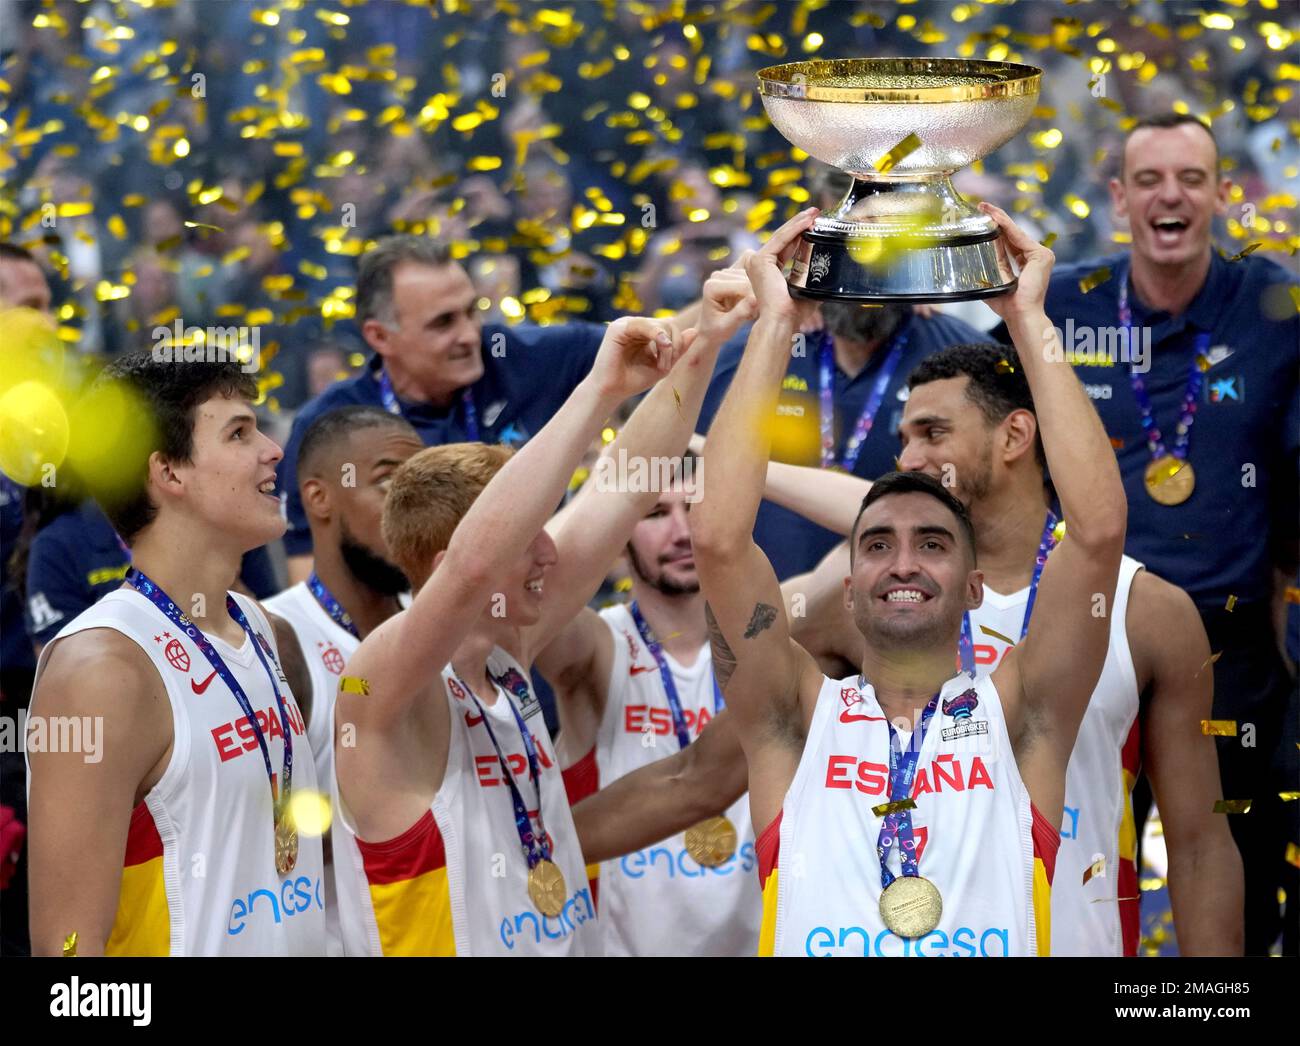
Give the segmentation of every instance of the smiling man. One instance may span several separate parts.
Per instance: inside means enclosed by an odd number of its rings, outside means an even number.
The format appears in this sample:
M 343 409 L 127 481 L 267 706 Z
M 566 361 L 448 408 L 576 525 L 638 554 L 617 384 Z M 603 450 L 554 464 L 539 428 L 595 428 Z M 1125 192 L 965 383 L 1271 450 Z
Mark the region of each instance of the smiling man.
M 131 400 L 139 444 L 117 450 L 131 463 L 125 489 L 96 492 L 110 521 L 133 555 L 125 584 L 76 617 L 42 650 L 32 702 L 32 717 L 73 716 L 102 721 L 101 757 L 93 762 L 79 751 L 29 750 L 32 947 L 36 954 L 57 955 L 73 933 L 79 955 L 322 955 L 326 946 L 321 839 L 297 831 L 290 798 L 317 788 L 303 717 L 282 669 L 270 620 L 254 600 L 230 592 L 244 552 L 276 539 L 285 530 L 273 484 L 280 448 L 258 429 L 251 402 L 257 395 L 256 380 L 233 363 L 158 362 L 143 350 L 114 361 L 105 372 Z
M 1116 452 L 1130 508 L 1126 553 L 1191 595 L 1215 653 L 1213 719 L 1235 721 L 1235 736 L 1216 736 L 1224 799 L 1253 801 L 1249 812 L 1228 817 L 1245 866 L 1246 953 L 1265 953 L 1280 927 L 1276 890 L 1285 871 L 1286 836 L 1279 790 L 1296 787 L 1272 779 L 1269 766 L 1282 738 L 1289 683 L 1270 617 L 1275 558 L 1294 575 L 1297 531 L 1294 504 L 1300 441 L 1300 320 L 1292 300 L 1296 279 L 1260 252 L 1228 261 L 1211 243 L 1213 221 L 1229 212 L 1230 181 L 1220 176 L 1216 143 L 1209 127 L 1190 116 L 1171 113 L 1138 121 L 1126 139 L 1122 171 L 1110 184 L 1116 214 L 1129 223 L 1132 250 L 1057 269 L 1049 286 L 1045 309 L 1055 327 L 1073 331 L 1066 357 L 1082 336 L 1098 344 L 1129 327 L 1147 348 L 1141 359 L 1074 359 Z M 1143 778 L 1134 793 L 1139 836 L 1151 792 Z M 1246 201 L 1234 215 L 1247 224 Z

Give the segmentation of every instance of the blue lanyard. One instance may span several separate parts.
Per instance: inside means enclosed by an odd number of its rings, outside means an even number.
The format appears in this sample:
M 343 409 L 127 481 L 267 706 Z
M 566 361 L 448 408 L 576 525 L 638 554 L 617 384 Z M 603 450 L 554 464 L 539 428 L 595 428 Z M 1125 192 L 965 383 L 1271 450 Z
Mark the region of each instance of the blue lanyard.
M 690 743 L 690 737 L 672 672 L 666 661 L 661 645 L 654 636 L 634 600 L 629 604 L 628 608 L 644 644 L 656 661 L 660 673 L 680 747 L 684 750 Z M 715 674 L 711 673 L 715 716 L 725 705 Z
M 1056 545 L 1055 531 L 1058 521 L 1053 512 L 1049 508 L 1037 553 L 1024 615 L 1018 641 L 1023 641 L 1027 633 L 1036 599 L 1036 594 L 1047 558 Z M 970 613 L 966 612 L 963 617 L 959 646 L 961 665 L 961 671 L 974 678 L 976 674 Z
M 853 473 L 863 444 L 871 432 L 875 418 L 888 386 L 898 366 L 908 341 L 908 334 L 905 329 L 895 337 L 890 350 L 861 413 L 848 439 L 840 466 L 846 472 Z M 822 448 L 821 464 L 823 468 L 835 467 L 834 412 L 834 363 L 832 339 L 828 332 L 823 332 L 820 345 L 819 387 L 820 407 L 820 429 Z
M 476 407 L 473 400 L 470 388 L 466 388 L 462 395 L 462 404 L 465 422 L 465 428 L 468 442 L 479 442 L 480 434 Z M 400 403 L 394 391 L 386 369 L 381 366 L 379 376 L 379 388 L 382 405 L 390 414 L 404 415 Z
M 514 703 L 507 694 L 504 698 L 515 718 L 525 747 L 531 780 L 537 790 L 537 819 L 539 831 L 534 832 L 523 798 L 493 730 L 489 718 L 472 688 L 457 675 L 458 681 L 474 702 L 497 755 L 505 781 L 510 789 L 517 830 L 523 852 L 530 870 L 541 861 L 550 861 L 552 856 L 544 824 L 542 809 L 541 776 L 534 740 Z M 502 684 L 502 680 L 492 677 L 495 683 Z
M 1155 422 L 1151 400 L 1143 379 L 1130 362 L 1130 380 L 1150 454 L 1154 461 L 1169 455 L 1180 461 L 1186 460 L 1191 430 L 1203 381 L 1203 372 L 1199 362 L 1208 350 L 1212 334 L 1208 331 L 1198 332 L 1186 390 L 1181 408 L 1173 447 L 1167 449 L 1161 432 Z M 1125 331 L 1125 343 L 1131 347 L 1133 343 L 1131 311 L 1128 300 L 1128 268 L 1121 272 L 1118 307 L 1119 320 Z
M 921 749 L 939 698 L 937 691 L 923 711 L 920 723 L 905 754 L 892 723 L 886 718 L 890 741 L 890 802 L 896 802 L 909 797 Z M 877 853 L 881 869 L 882 890 L 888 887 L 896 877 L 888 866 L 889 852 L 895 841 L 899 842 L 900 871 L 903 876 L 918 876 L 919 872 L 910 809 L 884 815 L 877 843 Z M 865 681 L 859 676 L 859 688 Z
M 352 618 L 321 580 L 314 569 L 307 580 L 307 585 L 311 593 L 322 608 L 337 625 L 348 632 L 355 638 L 360 639 L 358 630 Z
M 150 601 L 175 626 L 183 631 L 200 650 L 218 675 L 231 691 L 254 733 L 262 754 L 277 809 L 283 809 L 291 794 L 293 759 L 292 729 L 284 701 L 273 673 L 242 609 L 228 592 L 226 600 L 227 611 L 248 637 L 270 681 L 276 700 L 283 729 L 284 757 L 280 793 L 276 795 L 275 780 L 267 742 L 248 697 L 211 642 L 176 605 L 158 585 L 133 566 L 127 572 L 125 580 Z

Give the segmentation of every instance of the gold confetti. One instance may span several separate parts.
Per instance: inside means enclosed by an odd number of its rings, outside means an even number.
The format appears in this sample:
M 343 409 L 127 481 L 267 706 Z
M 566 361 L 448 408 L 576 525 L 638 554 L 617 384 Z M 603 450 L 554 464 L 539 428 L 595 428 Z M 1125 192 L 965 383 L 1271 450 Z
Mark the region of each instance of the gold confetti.
M 1005 643 L 1011 646 L 1016 646 L 1015 641 L 995 630 L 981 624 L 980 629 L 984 634 L 1000 640 Z
M 186 220 L 183 225 L 187 228 L 208 230 L 218 232 L 225 232 L 224 228 L 210 224 Z
M 872 807 L 873 814 L 880 817 L 916 808 L 916 804 L 914 800 L 910 799 L 903 799 L 878 805 Z
M 1226 612 L 1232 612 L 1234 609 L 1237 601 L 1237 597 L 1231 593 L 1228 597 L 1225 608 Z
M 1106 872 L 1104 855 L 1097 855 L 1096 859 L 1083 873 L 1082 883 L 1085 885 L 1093 878 L 1098 878 L 1105 877 Z
M 888 173 L 909 155 L 919 149 L 922 143 L 915 133 L 911 133 L 889 150 L 874 166 L 879 173 Z
M 1207 667 L 1216 663 L 1222 657 L 1222 652 L 1212 653 L 1213 654 L 1199 667 L 1197 675 Z
M 370 693 L 370 685 L 368 680 L 358 677 L 351 677 L 345 676 L 340 679 L 339 690 L 343 692 L 354 693 L 367 697 Z
M 74 931 L 65 938 L 62 947 L 62 957 L 77 957 L 78 932 Z
M 1287 586 L 1284 591 L 1284 601 L 1291 604 L 1300 604 L 1300 587 L 1294 586 Z
M 1081 293 L 1085 294 L 1108 281 L 1112 275 L 1109 266 L 1102 266 L 1079 280 L 1078 285 Z
M 1279 798 L 1283 801 L 1293 801 L 1300 800 L 1300 791 L 1292 790 L 1288 791 L 1283 791 L 1279 792 Z
M 1250 799 L 1240 800 L 1225 800 L 1221 799 L 1215 801 L 1213 812 L 1225 814 L 1244 814 L 1249 812 L 1254 801 Z
M 1231 257 L 1227 258 L 1227 262 L 1236 262 L 1246 257 L 1258 249 L 1263 245 L 1263 241 L 1253 241 L 1239 252 Z
M 1286 858 L 1287 862 L 1300 869 L 1300 846 L 1292 842 L 1288 842 L 1286 850 Z
M 1006 374 L 1015 373 L 1015 367 L 1004 358 L 998 360 L 995 365 L 995 369 L 998 374 Z
M 1237 720 L 1201 720 L 1201 731 L 1204 736 L 1237 736 Z

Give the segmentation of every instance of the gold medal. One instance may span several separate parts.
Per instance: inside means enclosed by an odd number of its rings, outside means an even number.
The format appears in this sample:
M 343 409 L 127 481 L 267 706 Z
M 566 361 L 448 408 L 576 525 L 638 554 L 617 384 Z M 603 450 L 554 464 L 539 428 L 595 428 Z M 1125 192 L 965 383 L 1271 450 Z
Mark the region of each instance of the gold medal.
M 566 884 L 562 872 L 551 860 L 542 859 L 530 869 L 528 877 L 528 891 L 530 898 L 540 913 L 549 917 L 558 917 L 563 909 L 567 896 Z
M 296 828 L 291 822 L 291 817 L 286 810 L 283 815 L 276 818 L 274 838 L 275 842 L 275 860 L 277 872 L 280 876 L 286 876 L 294 869 L 298 855 L 299 841 Z
M 1149 496 L 1158 503 L 1167 506 L 1173 506 L 1185 502 L 1192 495 L 1195 485 L 1195 473 L 1189 461 L 1177 459 L 1171 455 L 1165 455 L 1149 463 L 1145 473 L 1145 483 Z
M 943 909 L 941 895 L 932 882 L 921 876 L 899 876 L 880 894 L 879 909 L 882 920 L 891 933 L 904 938 L 917 938 L 925 936 L 936 928 L 941 918 Z
M 716 867 L 724 863 L 734 855 L 737 845 L 737 835 L 735 827 L 726 817 L 716 816 L 704 820 L 690 827 L 685 833 L 685 846 L 691 857 L 703 867 Z

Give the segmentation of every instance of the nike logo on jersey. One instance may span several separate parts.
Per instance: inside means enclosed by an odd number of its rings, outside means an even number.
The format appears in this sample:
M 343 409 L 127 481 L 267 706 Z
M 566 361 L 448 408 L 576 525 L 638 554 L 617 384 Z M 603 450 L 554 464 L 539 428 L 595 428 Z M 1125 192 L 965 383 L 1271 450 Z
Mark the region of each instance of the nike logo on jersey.
M 464 714 L 466 725 L 471 728 L 483 722 L 483 716 L 473 716 L 470 712 L 466 711 Z
M 887 719 L 883 716 L 879 717 L 856 713 L 850 710 L 856 706 L 865 703 L 865 699 L 856 687 L 843 687 L 840 696 L 846 708 L 841 711 L 839 720 L 843 723 L 864 722 L 883 722 Z
M 655 667 L 645 666 L 639 666 L 634 664 L 629 667 L 629 676 L 633 676 L 647 672 L 654 671 Z
M 878 717 L 866 715 L 855 714 L 846 709 L 840 713 L 840 720 L 842 723 L 865 722 L 882 722 L 886 721 L 886 717 Z
M 214 670 L 201 684 L 195 683 L 193 679 L 189 680 L 194 694 L 199 695 L 203 694 L 217 674 Z

